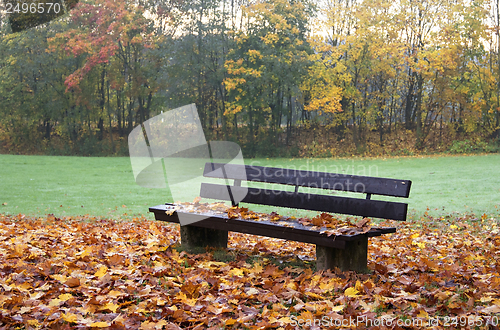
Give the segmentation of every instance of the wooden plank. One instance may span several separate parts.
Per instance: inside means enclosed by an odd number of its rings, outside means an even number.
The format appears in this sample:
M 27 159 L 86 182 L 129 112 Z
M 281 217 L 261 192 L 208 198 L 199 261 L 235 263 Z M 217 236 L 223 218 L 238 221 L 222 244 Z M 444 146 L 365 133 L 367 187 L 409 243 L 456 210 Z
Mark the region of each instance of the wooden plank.
M 411 186 L 411 180 L 399 180 L 395 179 L 360 176 L 331 173 L 267 167 L 230 164 L 210 163 L 206 163 L 204 170 L 204 177 L 221 178 L 225 177 L 220 169 L 223 165 L 227 179 L 244 179 L 246 172 L 246 180 L 250 181 L 271 183 L 316 188 L 381 195 L 408 198 Z
M 231 189 L 233 193 L 245 193 L 240 189 L 248 189 L 247 196 L 240 202 L 259 204 L 324 212 L 346 214 L 368 217 L 406 221 L 407 207 L 406 203 L 371 200 L 342 197 L 311 194 L 297 193 L 290 191 L 285 191 L 251 188 L 245 188 L 234 186 L 219 185 L 206 183 L 201 183 L 200 196 L 204 198 L 210 198 L 218 200 L 227 200 L 227 188 Z
M 364 234 L 328 236 L 317 231 L 307 229 L 307 227 L 301 228 L 295 228 L 285 227 L 278 224 L 266 221 L 258 221 L 235 219 L 231 219 L 221 216 L 213 216 L 191 213 L 183 213 L 183 216 L 193 217 L 191 219 L 197 221 L 189 225 L 205 228 L 216 229 L 277 238 L 296 241 L 330 247 L 344 249 L 346 241 L 358 240 L 361 237 L 368 237 L 379 236 L 382 234 L 395 232 L 395 228 L 387 228 L 377 229 L 373 228 L 370 232 Z M 155 220 L 179 223 L 178 215 L 176 211 L 171 216 L 164 212 L 172 208 L 167 205 L 159 205 L 154 207 L 150 207 L 149 211 L 155 213 Z

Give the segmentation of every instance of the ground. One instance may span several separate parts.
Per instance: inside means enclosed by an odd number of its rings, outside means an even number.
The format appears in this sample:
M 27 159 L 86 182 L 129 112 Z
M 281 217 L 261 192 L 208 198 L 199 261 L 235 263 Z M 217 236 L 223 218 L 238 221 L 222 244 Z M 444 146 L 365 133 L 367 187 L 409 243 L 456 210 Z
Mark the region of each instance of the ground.
M 497 219 L 470 215 L 442 218 L 423 217 L 404 223 L 397 223 L 398 233 L 370 239 L 368 261 L 371 274 L 334 271 L 314 272 L 314 246 L 306 244 L 234 233 L 230 234 L 228 250 L 192 255 L 179 249 L 179 226 L 141 219 L 129 221 L 97 220 L 90 217 L 69 217 L 60 219 L 53 216 L 32 218 L 20 214 L 16 216 L 0 216 L 0 277 L 1 325 L 6 328 L 38 329 L 42 328 L 187 329 L 223 328 L 246 329 L 280 328 L 285 329 L 351 326 L 362 328 L 428 328 L 443 329 L 464 328 L 493 329 L 500 320 L 500 226 Z

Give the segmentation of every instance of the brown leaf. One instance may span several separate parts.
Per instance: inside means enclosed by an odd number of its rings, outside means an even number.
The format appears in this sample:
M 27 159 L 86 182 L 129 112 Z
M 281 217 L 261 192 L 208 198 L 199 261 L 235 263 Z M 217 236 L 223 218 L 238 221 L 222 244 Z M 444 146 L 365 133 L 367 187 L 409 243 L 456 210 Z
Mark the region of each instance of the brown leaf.
M 108 261 L 110 265 L 118 265 L 123 264 L 123 262 L 125 258 L 124 256 L 118 254 L 114 254 L 108 258 Z
M 363 218 L 356 223 L 356 227 L 361 228 L 362 228 L 368 225 L 371 221 L 371 219 L 364 217 L 366 218 Z
M 79 278 L 71 277 L 69 278 L 64 283 L 64 284 L 71 288 L 77 287 L 80 286 L 80 280 Z

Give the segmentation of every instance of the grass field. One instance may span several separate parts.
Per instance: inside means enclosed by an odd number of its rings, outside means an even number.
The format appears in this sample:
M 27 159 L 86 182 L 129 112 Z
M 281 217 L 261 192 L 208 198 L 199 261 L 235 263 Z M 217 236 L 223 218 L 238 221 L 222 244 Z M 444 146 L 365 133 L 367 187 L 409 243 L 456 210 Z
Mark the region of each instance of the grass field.
M 135 182 L 129 158 L 98 158 L 76 157 L 0 155 L 0 213 L 11 214 L 43 215 L 52 214 L 59 217 L 69 215 L 90 215 L 114 218 L 133 217 L 143 215 L 153 218 L 148 212 L 148 206 L 158 205 L 171 200 L 169 191 L 165 189 L 149 189 L 138 186 Z M 366 159 L 249 159 L 245 163 L 255 165 L 294 168 L 308 170 L 413 180 L 409 201 L 410 216 L 419 216 L 427 211 L 433 215 L 446 215 L 454 212 L 465 213 L 486 214 L 497 217 L 500 213 L 500 154 L 473 156 Z

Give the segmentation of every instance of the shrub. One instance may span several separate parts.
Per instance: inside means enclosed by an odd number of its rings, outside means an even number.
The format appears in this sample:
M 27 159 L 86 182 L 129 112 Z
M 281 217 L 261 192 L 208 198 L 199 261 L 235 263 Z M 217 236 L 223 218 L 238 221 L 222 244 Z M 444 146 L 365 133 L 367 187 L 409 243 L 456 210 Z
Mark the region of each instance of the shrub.
M 477 140 L 478 141 L 470 140 L 458 141 L 454 140 L 452 144 L 448 150 L 449 153 L 454 154 L 459 154 L 482 153 L 487 153 L 494 152 L 498 151 L 496 147 L 485 142 Z

